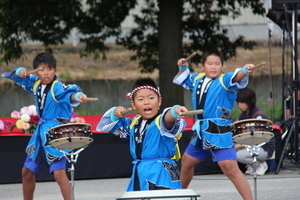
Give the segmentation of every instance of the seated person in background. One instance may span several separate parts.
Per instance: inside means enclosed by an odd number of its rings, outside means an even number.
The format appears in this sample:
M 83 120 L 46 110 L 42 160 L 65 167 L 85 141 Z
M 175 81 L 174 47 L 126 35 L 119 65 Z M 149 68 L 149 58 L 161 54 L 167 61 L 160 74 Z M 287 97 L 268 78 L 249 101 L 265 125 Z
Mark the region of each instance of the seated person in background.
M 254 118 L 261 119 L 268 119 L 267 115 L 260 109 L 256 105 L 256 94 L 251 88 L 245 88 L 238 91 L 237 96 L 237 104 L 239 108 L 242 112 L 237 120 L 242 120 Z M 275 148 L 275 139 L 273 138 L 261 147 L 258 154 L 257 159 L 258 161 L 256 171 L 258 175 L 264 175 L 268 168 L 266 161 L 273 155 Z M 236 146 L 237 152 L 237 156 L 238 162 L 245 164 L 247 169 L 245 173 L 249 174 L 254 172 L 254 167 L 253 158 L 250 154 L 248 150 L 243 145 L 237 144 Z

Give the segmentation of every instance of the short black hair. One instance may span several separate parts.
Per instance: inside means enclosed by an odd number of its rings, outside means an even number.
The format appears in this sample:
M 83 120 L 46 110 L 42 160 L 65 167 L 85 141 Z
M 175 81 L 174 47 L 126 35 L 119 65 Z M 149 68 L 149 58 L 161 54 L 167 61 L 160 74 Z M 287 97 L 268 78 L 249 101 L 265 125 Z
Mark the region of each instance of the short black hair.
M 256 105 L 256 93 L 251 88 L 245 87 L 247 88 L 242 89 L 237 92 L 237 97 L 236 101 L 238 102 L 245 103 L 251 108 L 255 107 Z
M 150 86 L 154 88 L 159 92 L 159 90 L 156 84 L 153 79 L 152 79 L 149 77 L 145 78 L 141 78 L 137 79 L 133 85 L 132 90 L 132 91 L 139 87 L 144 86 Z M 162 95 L 160 94 L 156 92 L 158 96 Z M 132 98 L 132 100 L 135 95 L 135 93 L 134 93 Z
M 149 78 L 151 77 L 147 77 L 145 78 L 141 78 L 137 79 L 133 85 L 132 90 L 133 90 L 138 87 L 143 86 L 150 86 L 156 88 L 154 89 L 158 89 L 157 85 L 156 84 L 153 79 Z
M 210 50 L 209 50 L 203 53 L 201 60 L 202 65 L 204 65 L 205 61 L 206 63 L 207 57 L 208 57 L 212 55 L 219 57 L 223 66 L 224 62 L 224 58 L 221 52 L 216 49 L 212 49 Z
M 41 53 L 37 54 L 33 61 L 33 68 L 36 69 L 42 64 L 48 65 L 49 66 L 53 68 L 56 68 L 56 60 L 53 55 L 52 55 L 48 53 Z

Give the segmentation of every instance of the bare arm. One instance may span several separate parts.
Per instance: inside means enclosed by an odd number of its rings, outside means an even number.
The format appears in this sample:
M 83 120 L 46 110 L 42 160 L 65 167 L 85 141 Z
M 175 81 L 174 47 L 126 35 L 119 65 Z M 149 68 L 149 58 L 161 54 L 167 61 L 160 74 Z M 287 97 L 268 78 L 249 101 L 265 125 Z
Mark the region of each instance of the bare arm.
M 252 64 L 246 64 L 236 75 L 233 80 L 234 84 L 236 82 L 240 82 L 242 79 L 248 75 L 252 74 L 254 71 L 254 65 Z

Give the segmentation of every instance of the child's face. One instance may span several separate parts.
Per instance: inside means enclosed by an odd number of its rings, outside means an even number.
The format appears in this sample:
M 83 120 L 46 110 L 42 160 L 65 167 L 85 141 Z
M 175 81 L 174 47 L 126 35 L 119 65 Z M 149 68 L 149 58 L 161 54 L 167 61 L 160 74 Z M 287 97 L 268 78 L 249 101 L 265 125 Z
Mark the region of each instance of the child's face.
M 51 83 L 54 79 L 56 72 L 56 68 L 54 68 L 44 64 L 42 64 L 37 67 L 39 68 L 43 68 L 43 70 L 37 72 L 37 75 L 40 79 L 42 84 L 45 85 Z
M 219 57 L 214 55 L 209 55 L 211 56 L 208 56 L 204 64 L 203 68 L 206 75 L 206 77 L 211 78 L 216 78 L 220 76 L 222 72 L 223 68 L 222 62 L 221 61 Z
M 248 111 L 249 109 L 249 107 L 247 103 L 241 102 L 237 102 L 237 104 L 239 108 L 242 112 Z
M 158 94 L 154 91 L 150 89 L 139 89 L 134 95 L 134 97 L 131 103 L 132 108 L 138 112 L 144 120 L 147 120 L 152 118 L 157 115 L 159 108 L 160 107 L 162 98 L 158 96 Z

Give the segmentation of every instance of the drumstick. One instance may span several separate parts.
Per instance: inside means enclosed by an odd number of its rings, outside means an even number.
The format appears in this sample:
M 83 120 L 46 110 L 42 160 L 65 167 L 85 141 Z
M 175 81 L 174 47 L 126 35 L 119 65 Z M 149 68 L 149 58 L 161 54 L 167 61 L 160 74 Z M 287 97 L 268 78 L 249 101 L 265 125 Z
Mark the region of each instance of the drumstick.
M 266 64 L 266 62 L 261 62 L 263 63 L 260 63 L 254 66 L 252 69 L 258 68 Z
M 187 115 L 201 114 L 205 111 L 202 109 L 198 109 L 200 110 L 196 110 L 190 111 L 182 112 L 182 115 L 186 116 Z
M 198 53 L 194 52 L 186 58 L 185 57 L 185 61 L 187 61 L 193 57 Z
M 43 70 L 43 68 L 37 68 L 37 69 L 27 72 L 27 74 L 34 74 L 36 72 Z
M 123 115 L 125 115 L 132 111 L 132 108 L 131 107 L 127 109 L 122 112 Z
M 98 98 L 82 98 L 82 100 L 87 101 L 98 101 Z

